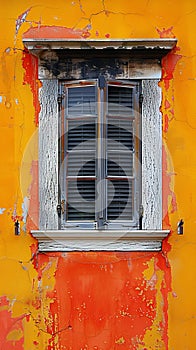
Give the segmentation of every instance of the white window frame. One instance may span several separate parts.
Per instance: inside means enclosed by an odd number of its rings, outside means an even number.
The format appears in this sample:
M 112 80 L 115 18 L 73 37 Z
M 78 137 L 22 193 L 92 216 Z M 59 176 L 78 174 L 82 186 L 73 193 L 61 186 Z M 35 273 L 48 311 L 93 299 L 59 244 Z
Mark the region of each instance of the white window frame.
M 151 60 L 135 61 L 128 67 L 127 79 L 141 79 L 143 99 L 142 110 L 142 189 L 143 223 L 142 230 L 127 229 L 98 231 L 90 229 L 85 230 L 69 229 L 59 230 L 59 222 L 56 208 L 58 204 L 58 133 L 59 129 L 58 92 L 58 79 L 47 75 L 41 66 L 39 77 L 42 82 L 42 86 L 40 90 L 40 103 L 41 109 L 39 117 L 39 207 L 40 218 L 39 229 L 32 231 L 32 235 L 38 239 L 39 251 L 87 251 L 91 250 L 98 251 L 161 251 L 163 239 L 168 236 L 170 230 L 162 230 L 162 117 L 160 112 L 161 98 L 161 90 L 158 84 L 161 77 L 161 67 L 160 62 L 157 58 L 157 49 L 161 57 L 176 45 L 176 39 L 132 39 L 122 41 L 116 40 L 111 41 L 101 40 L 82 41 L 86 45 L 96 49 L 101 49 L 107 47 L 125 48 L 136 51 L 142 48 L 148 57 L 150 51 Z M 58 41 L 25 39 L 24 44 L 32 53 L 40 56 L 41 51 L 47 49 L 64 49 L 68 47 L 73 49 L 81 48 L 81 40 L 68 40 Z

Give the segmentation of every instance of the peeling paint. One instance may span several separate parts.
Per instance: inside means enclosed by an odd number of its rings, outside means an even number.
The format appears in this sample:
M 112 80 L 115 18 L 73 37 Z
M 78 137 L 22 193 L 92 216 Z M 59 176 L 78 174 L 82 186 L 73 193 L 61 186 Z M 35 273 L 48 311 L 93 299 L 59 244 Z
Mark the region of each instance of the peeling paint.
M 37 127 L 38 123 L 38 116 L 40 111 L 39 98 L 38 98 L 40 83 L 38 79 L 38 60 L 35 56 L 31 55 L 27 52 L 25 52 L 23 56 L 23 66 L 25 70 L 24 83 L 30 85 L 32 93 L 33 93 L 33 103 L 35 111 L 35 124 Z
M 172 50 L 172 52 L 167 54 L 167 56 L 162 59 L 162 68 L 163 66 L 162 73 L 162 80 L 163 80 L 165 85 L 165 89 L 168 90 L 170 81 L 173 79 L 174 70 L 178 61 L 180 60 L 182 56 L 176 53 L 181 50 L 178 48 L 176 48 Z
M 22 204 L 22 213 L 24 225 L 23 226 L 23 231 L 26 231 L 26 223 L 28 214 L 29 204 L 29 198 L 27 197 L 25 197 Z
M 33 27 L 31 28 L 23 34 L 23 38 L 49 38 L 57 38 L 55 37 L 62 38 L 82 38 L 84 31 L 79 29 L 74 29 L 61 26 L 40 26 L 36 27 Z M 85 29 L 88 30 L 88 28 Z
M 31 169 L 32 179 L 31 185 L 29 189 L 30 196 L 28 209 L 28 213 L 27 217 L 26 226 L 28 230 L 33 229 L 37 229 L 38 227 L 39 220 L 38 205 L 39 202 L 38 197 L 38 185 L 37 187 L 38 181 L 38 161 L 34 160 L 33 162 L 32 160 L 32 165 Z
M 1 115 L 0 120 L 1 136 L 0 140 L 2 168 L 0 175 L 2 187 L 2 195 L 0 246 L 0 271 L 1 275 L 0 294 L 0 348 L 8 350 L 14 349 L 21 350 L 72 350 L 76 349 L 105 350 L 115 349 L 152 350 L 193 349 L 196 343 L 195 324 L 195 278 L 193 272 L 195 253 L 195 155 L 194 151 L 195 139 L 195 45 L 195 1 L 167 2 L 148 1 L 132 2 L 127 0 L 119 2 L 80 0 L 62 2 L 49 0 L 27 8 L 25 0 L 11 4 L 7 1 L 2 8 L 2 16 L 1 20 L 4 33 L 1 39 L 0 66 L 2 78 L 0 82 L 0 101 Z M 178 47 L 166 56 L 162 61 L 162 101 L 161 110 L 163 122 L 163 227 L 171 229 L 171 234 L 163 243 L 162 252 L 154 253 L 91 252 L 85 253 L 38 253 L 36 241 L 31 237 L 30 230 L 38 227 L 38 158 L 33 157 L 25 163 L 27 180 L 20 194 L 19 176 L 21 163 L 28 141 L 38 127 L 40 106 L 38 97 L 41 84 L 38 78 L 38 60 L 23 48 L 22 36 L 52 38 L 56 37 L 77 39 L 94 38 L 143 38 L 147 37 L 178 38 Z M 185 235 L 177 236 L 176 225 L 181 216 L 185 222 Z M 18 220 L 26 231 L 17 238 L 14 234 L 14 223 Z
M 26 11 L 19 15 L 17 19 L 16 20 L 16 27 L 15 32 L 17 36 L 19 30 L 21 26 L 25 21 L 29 12 L 30 12 L 31 8 L 28 8 Z

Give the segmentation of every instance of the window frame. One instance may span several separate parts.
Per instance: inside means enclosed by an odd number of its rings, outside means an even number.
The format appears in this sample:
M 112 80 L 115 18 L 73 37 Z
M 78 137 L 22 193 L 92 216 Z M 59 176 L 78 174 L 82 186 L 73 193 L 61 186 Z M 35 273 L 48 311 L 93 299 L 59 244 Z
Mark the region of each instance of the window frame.
M 58 80 L 43 80 L 40 92 L 40 102 L 41 108 L 39 126 L 39 187 L 40 209 L 40 226 L 38 230 L 30 231 L 39 243 L 39 251 L 143 251 L 160 251 L 162 246 L 163 239 L 168 236 L 170 230 L 162 230 L 162 197 L 161 182 L 162 174 L 161 155 L 162 139 L 160 107 L 161 97 L 161 90 L 158 84 L 160 79 L 142 79 L 142 90 L 143 98 L 146 103 L 142 105 L 142 128 L 143 132 L 142 145 L 142 189 L 143 196 L 142 201 L 144 210 L 142 230 L 129 230 L 131 229 L 99 231 L 89 229 L 85 230 L 69 229 L 69 227 L 59 231 L 59 220 L 56 209 L 58 202 L 58 138 L 56 137 L 58 133 L 58 95 Z M 153 159 L 152 168 L 149 175 L 148 163 Z M 149 134 L 153 143 L 149 143 Z M 152 215 L 153 208 L 155 208 L 154 215 Z M 150 112 L 153 105 L 153 113 Z M 155 197 L 153 194 L 159 191 Z M 159 130 L 155 134 L 154 130 Z M 46 153 L 46 144 L 48 148 Z M 149 181 L 145 181 L 148 177 Z
M 37 237 L 40 251 L 73 251 L 78 250 L 87 251 L 91 250 L 122 251 L 161 251 L 163 239 L 168 236 L 170 230 L 162 230 L 162 187 L 161 183 L 162 175 L 162 139 L 160 105 L 161 101 L 161 90 L 158 85 L 161 77 L 161 68 L 160 59 L 176 45 L 176 39 L 133 39 L 123 40 L 124 45 L 126 40 L 126 50 L 122 49 L 122 40 L 115 40 L 108 42 L 104 40 L 90 40 L 84 44 L 98 50 L 100 55 L 100 49 L 111 47 L 119 48 L 122 56 L 122 51 L 127 54 L 127 48 L 132 53 L 127 66 L 125 79 L 141 79 L 143 97 L 142 112 L 142 201 L 144 213 L 142 230 L 108 230 L 107 233 L 102 231 L 98 233 L 94 230 L 67 230 L 59 230 L 59 222 L 56 207 L 58 203 L 58 136 L 59 124 L 58 113 L 58 102 L 60 98 L 58 90 L 58 78 L 48 73 L 42 65 L 42 54 L 47 50 L 71 49 L 80 49 L 81 40 L 64 40 L 60 42 L 47 40 L 24 39 L 24 43 L 30 52 L 39 56 L 39 77 L 42 83 L 40 91 L 40 108 L 41 106 L 39 125 L 39 180 L 40 218 L 39 229 L 30 231 L 36 239 Z M 118 57 L 117 49 L 114 57 Z M 147 59 L 147 60 L 142 61 L 141 57 Z M 88 46 L 86 54 L 90 51 Z M 149 137 L 152 142 L 149 144 Z M 132 60 L 134 53 L 136 56 Z
M 139 229 L 139 221 L 141 201 L 141 171 L 140 166 L 141 162 L 140 153 L 141 144 L 140 146 L 141 135 L 140 131 L 141 127 L 141 112 L 139 106 L 140 82 L 131 80 L 105 80 L 103 89 L 99 85 L 99 79 L 91 80 L 59 81 L 59 87 L 63 97 L 62 102 L 59 106 L 59 114 L 61 129 L 60 131 L 61 135 L 59 146 L 61 151 L 59 165 L 59 178 L 60 184 L 59 188 L 60 194 L 60 203 L 64 203 L 59 214 L 59 230 L 68 227 L 73 229 L 77 227 L 83 229 L 92 228 L 100 230 L 99 215 L 95 213 L 94 220 L 69 220 L 66 216 L 68 211 L 67 207 L 69 203 L 67 189 L 69 182 L 74 180 L 74 176 L 69 176 L 69 170 L 67 169 L 69 161 L 65 156 L 69 156 L 74 150 L 70 150 L 66 147 L 64 139 L 69 137 L 68 129 L 70 121 L 85 121 L 94 119 L 96 131 L 96 135 L 100 135 L 101 139 L 95 136 L 95 157 L 96 161 L 95 168 L 95 176 L 90 176 L 95 182 L 95 189 L 99 181 L 99 177 L 102 172 L 101 166 L 105 167 L 103 176 L 107 183 L 109 179 L 115 181 L 112 175 L 107 175 L 107 165 L 104 166 L 100 160 L 101 158 L 105 159 L 105 163 L 107 163 L 107 158 L 111 151 L 107 151 L 107 129 L 109 124 L 112 125 L 111 120 L 126 121 L 132 120 L 134 131 L 133 137 L 134 139 L 134 152 L 132 149 L 133 165 L 132 164 L 133 174 L 129 180 L 133 183 L 133 187 L 134 193 L 132 197 L 133 219 L 124 219 L 120 218 L 115 220 L 108 219 L 107 214 L 107 207 L 106 203 L 107 199 L 107 184 L 104 185 L 100 192 L 103 193 L 103 200 L 105 209 L 103 215 L 103 224 L 102 229 L 121 229 L 124 227 L 134 229 Z M 83 118 L 83 112 L 80 117 L 78 114 L 73 115 L 69 113 L 68 109 L 69 101 L 69 89 L 76 88 L 84 88 L 92 85 L 95 89 L 96 108 L 95 113 L 91 114 L 85 113 Z M 108 89 L 112 86 L 123 88 L 129 88 L 132 92 L 134 108 L 132 115 L 121 115 L 109 113 L 108 96 Z M 100 147 L 104 144 L 104 140 L 106 144 L 103 150 L 103 155 L 99 154 L 101 151 Z M 101 95 L 103 100 L 101 102 Z M 100 115 L 102 111 L 103 116 Z

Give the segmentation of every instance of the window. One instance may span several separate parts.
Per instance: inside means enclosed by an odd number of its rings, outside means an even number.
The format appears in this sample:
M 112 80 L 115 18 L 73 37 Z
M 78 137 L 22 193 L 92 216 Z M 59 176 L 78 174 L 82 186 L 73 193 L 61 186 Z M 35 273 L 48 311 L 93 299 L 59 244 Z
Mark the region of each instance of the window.
M 158 84 L 161 77 L 160 59 L 176 45 L 176 39 L 108 40 L 75 40 L 31 39 L 26 38 L 23 43 L 34 54 L 39 55 L 39 77 L 42 81 L 40 92 L 39 145 L 39 201 L 40 225 L 38 230 L 31 232 L 38 239 L 40 251 L 106 250 L 135 251 L 133 250 L 152 251 L 161 250 L 162 241 L 170 232 L 162 229 L 162 123 L 160 110 L 161 100 L 161 90 Z
M 63 213 L 59 211 L 59 216 L 62 217 L 61 227 L 73 227 L 103 229 L 116 229 L 126 227 L 139 228 L 139 212 L 141 205 L 140 193 L 141 185 L 141 170 L 140 129 L 141 125 L 139 107 L 139 83 L 128 81 L 106 81 L 103 75 L 98 80 L 92 81 L 87 80 L 61 83 L 61 88 L 63 99 L 61 115 L 61 129 L 60 148 L 61 152 L 60 167 L 60 194 L 63 207 Z

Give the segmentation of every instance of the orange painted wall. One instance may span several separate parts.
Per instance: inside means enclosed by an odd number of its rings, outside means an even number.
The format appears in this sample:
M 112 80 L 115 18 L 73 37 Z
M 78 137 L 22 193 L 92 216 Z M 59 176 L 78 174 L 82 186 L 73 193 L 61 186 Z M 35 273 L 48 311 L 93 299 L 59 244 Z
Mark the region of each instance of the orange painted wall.
M 136 1 L 122 0 L 77 0 L 73 1 L 63 0 L 23 0 L 11 1 L 1 3 L 0 20 L 1 25 L 0 48 L 0 130 L 1 169 L 0 176 L 1 191 L 0 214 L 0 272 L 1 276 L 0 291 L 0 349 L 33 350 L 111 350 L 115 349 L 152 350 L 159 349 L 168 350 L 195 350 L 196 338 L 195 264 L 196 228 L 195 214 L 196 210 L 195 186 L 196 176 L 196 155 L 194 151 L 196 134 L 195 83 L 196 70 L 195 53 L 196 34 L 195 30 L 196 10 L 195 0 Z M 38 218 L 37 147 L 37 126 L 39 111 L 38 91 L 40 86 L 37 74 L 37 61 L 24 51 L 22 36 L 28 29 L 37 26 L 59 26 L 68 28 L 84 38 L 143 38 L 178 37 L 177 48 L 163 60 L 163 76 L 160 84 L 163 94 L 161 110 L 163 117 L 163 189 L 164 227 L 172 229 L 169 239 L 164 242 L 162 253 L 96 253 L 38 254 L 36 242 L 28 232 L 36 226 Z M 182 217 L 185 223 L 183 236 L 177 235 L 177 223 Z M 17 219 L 20 223 L 21 231 L 19 236 L 14 235 L 14 224 Z

